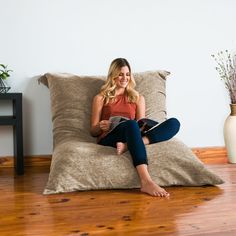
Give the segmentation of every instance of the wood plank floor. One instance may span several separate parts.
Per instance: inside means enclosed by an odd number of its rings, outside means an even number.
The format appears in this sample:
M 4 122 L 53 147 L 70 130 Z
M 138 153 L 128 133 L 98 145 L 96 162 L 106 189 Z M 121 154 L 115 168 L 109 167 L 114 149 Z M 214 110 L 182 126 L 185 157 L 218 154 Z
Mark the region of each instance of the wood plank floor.
M 14 176 L 12 168 L 0 168 L 0 235 L 38 235 L 42 236 L 53 235 L 133 235 L 195 235 L 199 236 L 206 235 L 219 236 L 236 235 L 236 164 L 222 164 L 207 164 L 208 168 L 218 174 L 225 180 L 224 184 L 217 187 L 212 186 L 204 187 L 171 187 L 167 188 L 171 195 L 170 199 L 160 198 L 155 198 L 139 192 L 139 189 L 129 190 L 95 191 L 80 192 L 52 195 L 42 195 L 43 190 L 48 177 L 49 167 L 44 166 L 34 167 L 27 167 L 26 172 L 24 176 Z

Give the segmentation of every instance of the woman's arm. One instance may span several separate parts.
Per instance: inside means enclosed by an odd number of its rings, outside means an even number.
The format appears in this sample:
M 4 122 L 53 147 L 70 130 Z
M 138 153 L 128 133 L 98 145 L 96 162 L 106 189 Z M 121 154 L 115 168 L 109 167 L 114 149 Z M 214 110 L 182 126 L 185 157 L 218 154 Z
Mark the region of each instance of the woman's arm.
M 91 125 L 90 130 L 91 135 L 95 137 L 100 135 L 102 132 L 103 131 L 108 131 L 110 127 L 110 121 L 106 120 L 101 120 L 102 109 L 104 104 L 103 97 L 99 94 L 94 97 L 92 105 L 92 106 Z
M 99 123 L 100 122 L 101 116 L 103 105 L 103 100 L 101 95 L 99 94 L 95 96 L 93 100 L 92 106 L 91 123 L 90 132 L 92 136 L 97 136 L 101 134 L 102 133 L 102 129 L 101 131 Z
M 145 111 L 146 109 L 145 104 L 145 100 L 143 96 L 141 95 L 140 95 L 138 100 L 137 103 L 136 119 L 137 120 L 142 119 L 140 118 L 145 118 Z

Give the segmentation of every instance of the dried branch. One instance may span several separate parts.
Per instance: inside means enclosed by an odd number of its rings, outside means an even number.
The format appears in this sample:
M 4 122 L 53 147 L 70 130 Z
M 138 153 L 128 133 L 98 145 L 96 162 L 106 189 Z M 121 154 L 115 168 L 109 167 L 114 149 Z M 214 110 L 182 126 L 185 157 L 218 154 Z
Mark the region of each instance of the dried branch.
M 234 54 L 229 53 L 228 50 L 223 51 L 219 52 L 215 55 L 211 55 L 214 59 L 217 65 L 215 68 L 219 74 L 220 75 L 220 79 L 224 82 L 225 86 L 229 93 L 231 103 L 234 104 L 236 104 L 236 55 Z

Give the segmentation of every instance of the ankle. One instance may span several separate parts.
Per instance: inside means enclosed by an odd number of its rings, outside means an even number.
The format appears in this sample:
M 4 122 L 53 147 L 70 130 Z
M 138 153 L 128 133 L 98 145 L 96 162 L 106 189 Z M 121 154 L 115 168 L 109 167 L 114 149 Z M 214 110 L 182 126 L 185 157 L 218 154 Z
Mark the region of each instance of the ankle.
M 141 179 L 141 181 L 140 181 L 142 186 L 148 184 L 153 183 L 153 180 L 150 178 L 146 178 L 148 179 Z
M 150 144 L 150 142 L 148 138 L 149 137 L 144 136 L 143 139 L 144 144 L 146 145 Z

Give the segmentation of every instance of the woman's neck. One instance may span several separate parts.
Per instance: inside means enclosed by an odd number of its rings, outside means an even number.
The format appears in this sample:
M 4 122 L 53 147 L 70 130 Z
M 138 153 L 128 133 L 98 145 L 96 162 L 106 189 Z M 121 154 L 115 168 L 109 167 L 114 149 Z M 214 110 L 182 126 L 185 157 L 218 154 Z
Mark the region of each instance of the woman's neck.
M 124 95 L 125 93 L 125 89 L 121 88 L 123 89 L 116 89 L 115 94 L 116 96 L 120 95 Z

